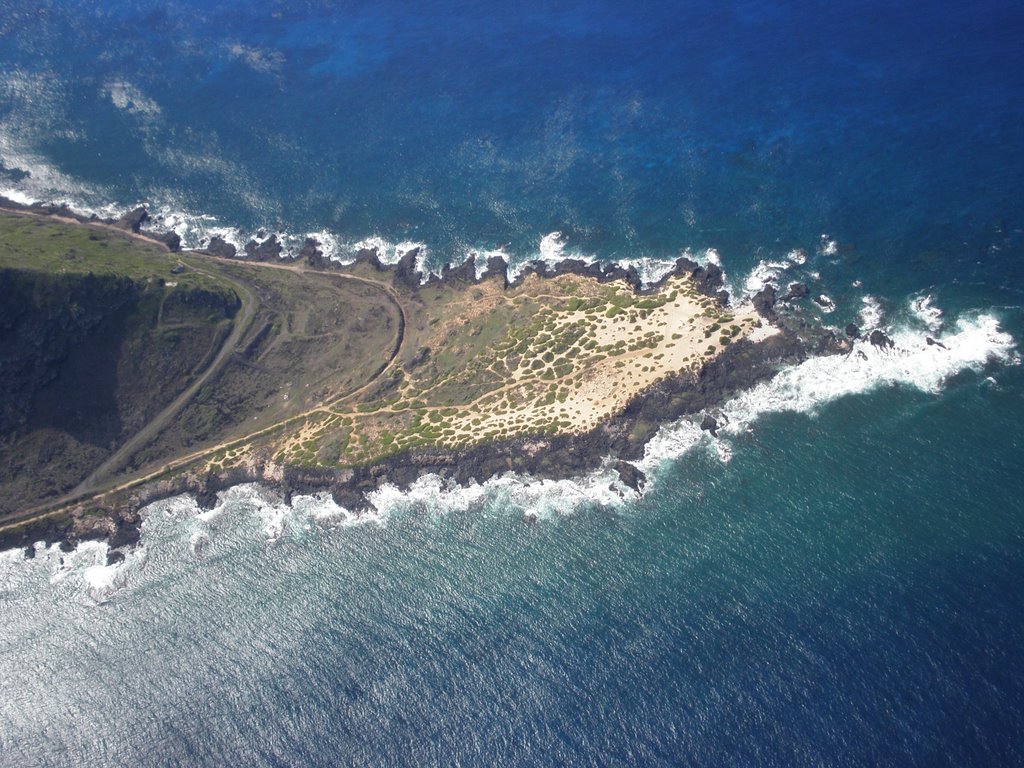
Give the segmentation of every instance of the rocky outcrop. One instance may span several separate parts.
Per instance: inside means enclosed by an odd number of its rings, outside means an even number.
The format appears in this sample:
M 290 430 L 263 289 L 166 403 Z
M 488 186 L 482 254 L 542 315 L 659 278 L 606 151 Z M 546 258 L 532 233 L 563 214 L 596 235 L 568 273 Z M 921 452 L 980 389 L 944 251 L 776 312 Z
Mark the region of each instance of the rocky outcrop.
M 713 436 L 717 437 L 717 431 L 719 427 L 718 421 L 710 414 L 705 414 L 700 425 L 701 430 L 710 432 L 709 433 Z
M 223 258 L 235 258 L 237 251 L 234 245 L 230 243 L 218 236 L 213 236 L 206 247 L 205 252 L 213 256 Z
M 271 234 L 267 239 L 260 242 L 251 239 L 245 246 L 245 252 L 248 258 L 252 260 L 267 262 L 274 262 L 280 260 L 282 251 L 282 247 L 275 234 Z
M 761 290 L 752 297 L 752 303 L 756 312 L 771 323 L 777 322 L 778 316 L 774 309 L 776 303 L 777 293 L 775 287 L 771 285 L 765 285 Z
M 646 482 L 646 474 L 634 465 L 628 462 L 619 460 L 615 463 L 614 467 L 618 474 L 620 482 L 627 487 L 638 493 L 642 492 Z
M 726 294 L 723 302 L 723 295 L 724 276 L 720 266 L 710 262 L 707 266 L 702 266 L 684 256 L 677 260 L 673 274 L 686 274 L 690 275 L 697 290 L 701 293 L 716 298 L 724 305 L 728 303 L 728 295 Z
M 413 248 L 404 254 L 395 266 L 395 282 L 400 285 L 411 291 L 416 291 L 420 287 L 421 281 L 421 274 L 417 267 L 417 259 L 420 252 L 420 248 Z
M 790 302 L 804 298 L 809 295 L 810 292 L 808 286 L 800 282 L 790 283 L 787 293 L 781 298 L 781 301 Z
M 153 235 L 154 238 L 165 245 L 169 251 L 174 252 L 180 251 L 181 243 L 181 237 L 175 232 L 169 231 L 163 234 Z
M 486 269 L 481 277 L 484 280 L 496 277 L 501 279 L 503 288 L 505 289 L 509 288 L 508 268 L 508 264 L 506 260 L 499 256 L 493 256 L 488 259 Z
M 114 222 L 113 225 L 130 231 L 134 233 L 139 233 L 142 224 L 149 219 L 149 214 L 145 207 L 140 206 L 126 213 Z
M 879 348 L 888 349 L 892 348 L 894 346 L 894 342 L 882 331 L 877 329 L 872 331 L 869 337 L 869 342 L 874 346 Z
M 325 257 L 317 240 L 307 237 L 304 241 L 303 246 L 295 256 L 296 260 L 303 262 L 317 269 L 329 269 L 331 265 L 330 260 Z
M 466 283 L 475 283 L 477 278 L 476 273 L 475 256 L 471 254 L 460 266 L 456 267 L 446 264 L 443 268 L 440 279 L 442 282 L 455 281 Z
M 860 332 L 858 326 L 854 323 L 850 322 L 845 328 L 845 332 L 847 336 L 853 339 L 859 338 Z

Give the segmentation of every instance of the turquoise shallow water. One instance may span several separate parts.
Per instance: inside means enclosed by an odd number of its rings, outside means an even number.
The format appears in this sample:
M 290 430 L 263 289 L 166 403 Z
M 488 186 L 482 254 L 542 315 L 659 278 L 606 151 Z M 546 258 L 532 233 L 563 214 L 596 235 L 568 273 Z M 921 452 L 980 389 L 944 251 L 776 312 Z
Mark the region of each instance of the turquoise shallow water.
M 181 498 L 148 509 L 141 547 L 110 568 L 102 548 L 0 554 L 0 765 L 626 765 L 1008 765 L 1023 762 L 1024 520 L 1020 468 L 1024 381 L 1016 344 L 1024 335 L 1020 190 L 1024 177 L 1022 11 L 1014 2 L 670 3 L 419 4 L 220 3 L 214 10 L 188 3 L 62 4 L 30 9 L 0 1 L 0 188 L 26 199 L 65 199 L 85 210 L 117 211 L 143 200 L 195 245 L 214 233 L 245 239 L 262 227 L 297 237 L 313 231 L 341 257 L 371 237 L 392 257 L 402 240 L 428 246 L 427 267 L 502 246 L 514 264 L 541 254 L 666 261 L 688 248 L 699 259 L 721 258 L 737 299 L 766 281 L 803 280 L 836 303 L 834 312 L 801 309 L 809 323 L 886 328 L 897 349 L 805 364 L 723 406 L 729 425 L 715 441 L 687 421 L 665 430 L 644 461 L 652 486 L 640 500 L 610 490 L 607 472 L 555 485 L 507 477 L 484 488 L 440 489 L 429 478 L 407 495 L 384 489 L 364 515 L 309 498 L 287 508 L 258 488 L 235 488 L 208 514 Z

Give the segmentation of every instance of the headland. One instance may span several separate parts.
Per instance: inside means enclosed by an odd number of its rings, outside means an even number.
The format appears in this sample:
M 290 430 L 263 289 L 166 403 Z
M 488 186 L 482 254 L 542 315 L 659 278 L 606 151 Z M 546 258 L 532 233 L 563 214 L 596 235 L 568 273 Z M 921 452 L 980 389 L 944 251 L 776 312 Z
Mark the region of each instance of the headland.
M 294 258 L 284 258 L 274 234 L 239 251 L 216 237 L 202 250 L 181 252 L 176 235 L 144 233 L 145 208 L 115 220 L 84 218 L 65 208 L 0 202 L 0 282 L 6 298 L 0 316 L 0 383 L 5 401 L 0 430 L 0 547 L 101 538 L 118 548 L 138 540 L 141 506 L 185 492 L 210 505 L 224 488 L 249 481 L 269 485 L 285 495 L 327 490 L 345 507 L 358 508 L 383 482 L 405 487 L 429 472 L 463 484 L 513 471 L 541 478 L 567 479 L 612 461 L 625 488 L 642 489 L 644 475 L 632 464 L 662 424 L 705 411 L 704 428 L 715 429 L 711 408 L 810 353 L 843 351 L 846 341 L 802 323 L 786 323 L 780 308 L 807 295 L 797 284 L 782 298 L 769 286 L 744 306 L 730 306 L 719 268 L 682 258 L 654 285 L 643 285 L 634 268 L 567 260 L 553 266 L 536 261 L 511 281 L 504 260 L 492 257 L 482 271 L 472 259 L 430 277 L 418 272 L 415 250 L 388 266 L 369 248 L 346 266 L 325 258 L 313 239 Z

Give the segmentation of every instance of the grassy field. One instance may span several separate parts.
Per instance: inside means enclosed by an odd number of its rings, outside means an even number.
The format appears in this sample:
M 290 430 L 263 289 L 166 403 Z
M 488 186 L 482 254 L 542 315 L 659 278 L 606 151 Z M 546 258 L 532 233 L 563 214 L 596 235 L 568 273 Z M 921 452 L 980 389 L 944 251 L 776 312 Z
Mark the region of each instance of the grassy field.
M 138 282 L 161 280 L 174 283 L 183 290 L 203 289 L 213 291 L 230 290 L 230 286 L 208 271 L 192 271 L 175 276 L 170 271 L 184 258 L 179 254 L 170 253 L 164 247 L 106 229 L 72 225 L 59 221 L 0 211 L 0 267 L 49 274 L 115 276 Z

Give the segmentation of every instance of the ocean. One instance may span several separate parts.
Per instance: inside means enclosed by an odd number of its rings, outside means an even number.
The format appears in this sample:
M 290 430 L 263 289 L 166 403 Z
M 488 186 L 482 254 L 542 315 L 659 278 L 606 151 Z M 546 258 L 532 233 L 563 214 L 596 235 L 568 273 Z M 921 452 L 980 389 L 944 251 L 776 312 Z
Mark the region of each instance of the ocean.
M 721 406 L 725 426 L 715 438 L 688 419 L 664 427 L 640 463 L 650 480 L 643 496 L 610 490 L 611 468 L 561 483 L 509 476 L 461 489 L 427 476 L 406 492 L 384 486 L 363 510 L 338 508 L 328 497 L 296 497 L 289 506 L 260 486 L 234 487 L 206 512 L 185 496 L 148 507 L 140 546 L 109 567 L 104 544 L 0 553 L 0 766 L 119 765 L 708 765 L 1011 765 L 1024 763 L 1024 384 L 1019 345 L 1024 335 L 1024 6 L 1014 0 L 619 2 L 236 2 L 0 3 L 0 194 L 112 215 L 142 203 L 194 248 L 215 234 L 237 243 L 275 233 L 293 249 L 311 234 L 339 261 L 372 243 L 391 261 L 418 245 L 424 270 L 502 252 L 515 270 L 531 259 L 573 257 L 634 263 L 652 280 L 681 254 L 722 264 L 735 301 L 773 283 L 806 282 L 821 302 L 798 309 L 811 324 L 885 329 L 897 346 L 887 351 L 859 341 L 853 355 L 811 359 Z

